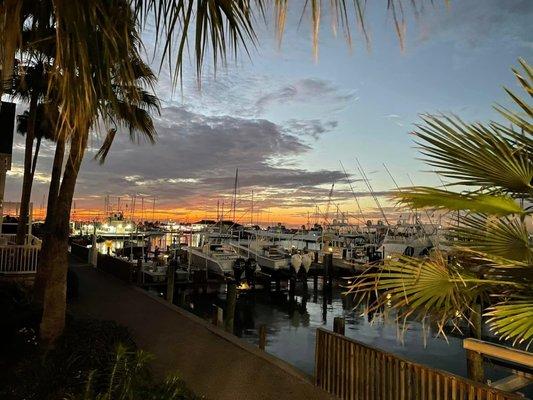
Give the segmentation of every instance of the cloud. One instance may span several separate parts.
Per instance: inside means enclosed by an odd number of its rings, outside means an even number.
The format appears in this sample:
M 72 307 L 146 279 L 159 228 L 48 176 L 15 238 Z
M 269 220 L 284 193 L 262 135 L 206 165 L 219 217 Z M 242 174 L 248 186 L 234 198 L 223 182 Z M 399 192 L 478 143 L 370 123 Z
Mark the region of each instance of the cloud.
M 347 103 L 357 100 L 353 92 L 346 92 L 341 90 L 330 82 L 325 80 L 314 78 L 305 78 L 283 86 L 271 91 L 261 94 L 255 102 L 255 108 L 257 113 L 263 113 L 273 105 L 277 106 L 297 102 L 301 102 L 320 101 L 321 103 L 330 105 L 335 104 L 344 106 Z
M 235 170 L 239 168 L 239 190 L 243 193 L 248 193 L 253 189 L 259 199 L 279 207 L 300 205 L 306 207 L 318 196 L 326 197 L 329 190 L 319 186 L 330 185 L 332 181 L 343 182 L 344 176 L 343 172 L 332 170 L 310 170 L 300 167 L 297 159 L 311 150 L 309 142 L 337 126 L 337 121 L 302 120 L 292 120 L 281 126 L 263 118 L 244 118 L 225 115 L 219 116 L 206 115 L 181 107 L 166 107 L 155 121 L 158 137 L 155 145 L 145 144 L 137 145 L 130 143 L 127 135 L 118 135 L 105 164 L 100 166 L 92 158 L 99 143 L 94 143 L 85 160 L 78 180 L 76 197 L 80 199 L 95 194 L 129 195 L 134 194 L 156 196 L 159 204 L 197 207 L 199 202 L 216 202 L 216 198 L 231 197 L 234 184 Z

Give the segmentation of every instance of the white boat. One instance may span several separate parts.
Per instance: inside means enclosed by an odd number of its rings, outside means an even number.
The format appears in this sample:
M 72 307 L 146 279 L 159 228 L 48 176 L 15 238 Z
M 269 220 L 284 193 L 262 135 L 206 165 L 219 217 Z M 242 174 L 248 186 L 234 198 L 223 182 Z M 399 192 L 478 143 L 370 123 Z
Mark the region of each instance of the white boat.
M 239 279 L 246 267 L 255 269 L 256 264 L 251 265 L 249 261 L 245 260 L 230 243 L 230 239 L 235 239 L 234 235 L 215 232 L 206 232 L 201 234 L 199 246 L 195 247 L 190 246 L 183 249 L 189 253 L 191 267 L 208 272 L 223 277 L 233 277 Z
M 381 245 L 378 250 L 382 253 L 383 257 L 387 259 L 392 259 L 404 255 L 413 257 L 420 257 L 428 255 L 438 239 L 437 229 L 436 227 L 424 225 L 417 223 L 415 224 L 400 224 L 390 227 Z
M 246 244 L 240 244 L 232 241 L 231 246 L 240 254 L 246 257 L 255 259 L 260 268 L 269 272 L 284 270 L 289 270 L 291 263 L 290 254 L 281 247 L 270 242 L 258 241 L 252 241 Z

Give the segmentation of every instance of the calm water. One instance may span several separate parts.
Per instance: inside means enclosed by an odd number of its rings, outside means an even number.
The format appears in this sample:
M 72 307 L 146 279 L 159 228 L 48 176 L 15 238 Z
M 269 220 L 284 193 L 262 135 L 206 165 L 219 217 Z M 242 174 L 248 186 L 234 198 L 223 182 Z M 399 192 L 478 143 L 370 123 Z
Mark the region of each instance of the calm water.
M 323 296 L 319 279 L 319 289 L 314 293 L 312 280 L 309 279 L 307 292 L 299 285 L 293 299 L 285 292 L 280 293 L 261 291 L 250 292 L 239 295 L 235 315 L 235 334 L 250 343 L 258 345 L 258 328 L 264 324 L 267 328 L 267 344 L 266 351 L 286 361 L 310 375 L 314 373 L 314 360 L 316 328 L 321 327 L 332 330 L 334 317 L 343 316 L 346 321 L 346 335 L 361 342 L 417 362 L 454 373 L 466 377 L 466 358 L 462 343 L 462 338 L 448 333 L 447 341 L 442 337 L 436 337 L 435 331 L 427 328 L 416 322 L 409 322 L 403 334 L 399 334 L 399 328 L 392 320 L 392 316 L 381 313 L 375 314 L 371 318 L 363 315 L 361 310 L 354 310 L 352 305 L 341 293 L 341 289 L 335 287 L 330 298 Z M 188 289 L 183 292 L 176 292 L 175 302 L 204 319 L 211 319 L 212 304 L 225 307 L 225 285 L 215 285 L 205 289 Z M 506 371 L 499 367 L 486 365 L 486 374 L 488 379 L 498 379 L 507 375 Z M 531 388 L 526 393 L 532 398 Z

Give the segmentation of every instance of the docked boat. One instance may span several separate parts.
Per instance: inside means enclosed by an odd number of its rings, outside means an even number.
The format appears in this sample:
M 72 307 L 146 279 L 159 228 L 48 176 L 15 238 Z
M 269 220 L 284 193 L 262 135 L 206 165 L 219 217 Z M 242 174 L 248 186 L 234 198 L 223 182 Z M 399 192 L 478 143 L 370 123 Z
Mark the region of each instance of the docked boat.
M 251 278 L 256 269 L 257 265 L 256 261 L 251 258 L 245 259 L 228 241 L 235 238 L 231 234 L 215 233 L 212 232 L 202 235 L 200 242 L 200 246 L 196 247 L 191 246 L 184 248 L 188 252 L 191 267 L 222 277 L 230 277 L 239 281 L 244 272 L 247 278 Z
M 231 245 L 239 254 L 246 257 L 255 259 L 262 271 L 269 273 L 286 270 L 287 272 L 290 268 L 291 262 L 291 255 L 279 245 L 270 242 L 260 241 L 251 241 L 251 242 L 243 244 L 232 242 Z
M 387 232 L 379 249 L 385 259 L 392 259 L 404 255 L 414 257 L 420 257 L 427 256 L 438 241 L 438 228 L 428 225 L 424 225 L 420 223 L 399 223 L 395 226 L 391 226 Z

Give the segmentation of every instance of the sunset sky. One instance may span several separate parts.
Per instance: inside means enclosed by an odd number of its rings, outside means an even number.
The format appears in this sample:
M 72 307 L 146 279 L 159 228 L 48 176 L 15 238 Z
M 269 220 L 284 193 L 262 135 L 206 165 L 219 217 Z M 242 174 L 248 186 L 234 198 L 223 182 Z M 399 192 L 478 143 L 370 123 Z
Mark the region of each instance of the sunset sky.
M 351 178 L 367 219 L 377 217 L 376 207 L 356 168 L 357 157 L 378 195 L 384 196 L 395 186 L 383 167 L 385 163 L 400 186 L 415 184 L 440 185 L 439 179 L 418 159 L 411 132 L 421 113 L 454 113 L 468 121 L 486 121 L 497 116 L 491 106 L 495 103 L 508 103 L 502 86 L 517 87 L 510 69 L 520 56 L 533 63 L 533 32 L 530 24 L 533 2 L 526 0 L 452 0 L 449 8 L 439 1 L 432 7 L 429 0 L 417 19 L 411 7 L 406 8 L 407 31 L 404 52 L 400 48 L 385 0 L 367 2 L 367 21 L 371 34 L 371 47 L 368 52 L 362 38 L 355 31 L 353 47 L 349 49 L 341 33 L 336 37 L 332 34 L 327 13 L 323 16 L 318 61 L 313 60 L 309 28 L 306 18 L 298 28 L 300 7 L 292 7 L 281 49 L 277 48 L 272 21 L 267 28 L 258 20 L 259 47 L 251 52 L 251 60 L 243 53 L 238 61 L 218 70 L 215 78 L 210 67 L 206 67 L 199 93 L 193 66 L 185 67 L 183 90 L 173 89 L 168 68 L 161 69 L 156 91 L 162 102 L 162 114 L 155 117 L 158 136 L 156 145 L 130 143 L 126 134 L 119 135 L 105 164 L 101 166 L 92 159 L 102 139 L 93 139 L 92 147 L 84 162 L 77 186 L 74 218 L 89 216 L 89 211 L 102 213 L 106 194 L 116 206 L 119 195 L 124 211 L 130 195 L 137 195 L 137 216 L 140 217 L 140 197 L 145 196 L 145 218 L 152 219 L 152 198 L 156 197 L 155 219 L 191 220 L 216 217 L 217 201 L 224 201 L 227 219 L 233 191 L 235 168 L 239 169 L 238 216 L 241 222 L 250 222 L 251 191 L 255 191 L 254 222 L 299 224 L 307 222 L 307 212 L 313 214 L 316 205 L 325 210 L 331 184 L 336 181 L 330 210 L 340 209 L 355 216 L 357 208 L 340 166 L 341 160 Z M 44 143 L 33 193 L 33 202 L 37 214 L 45 199 L 53 154 L 51 143 Z M 23 158 L 23 139 L 17 134 L 12 167 L 6 186 L 6 200 L 19 201 Z M 159 65 L 157 57 L 153 59 L 155 36 L 148 27 L 143 34 L 148 59 L 157 72 Z M 392 204 L 381 197 L 388 213 L 392 211 Z M 25 109 L 19 104 L 17 113 Z

